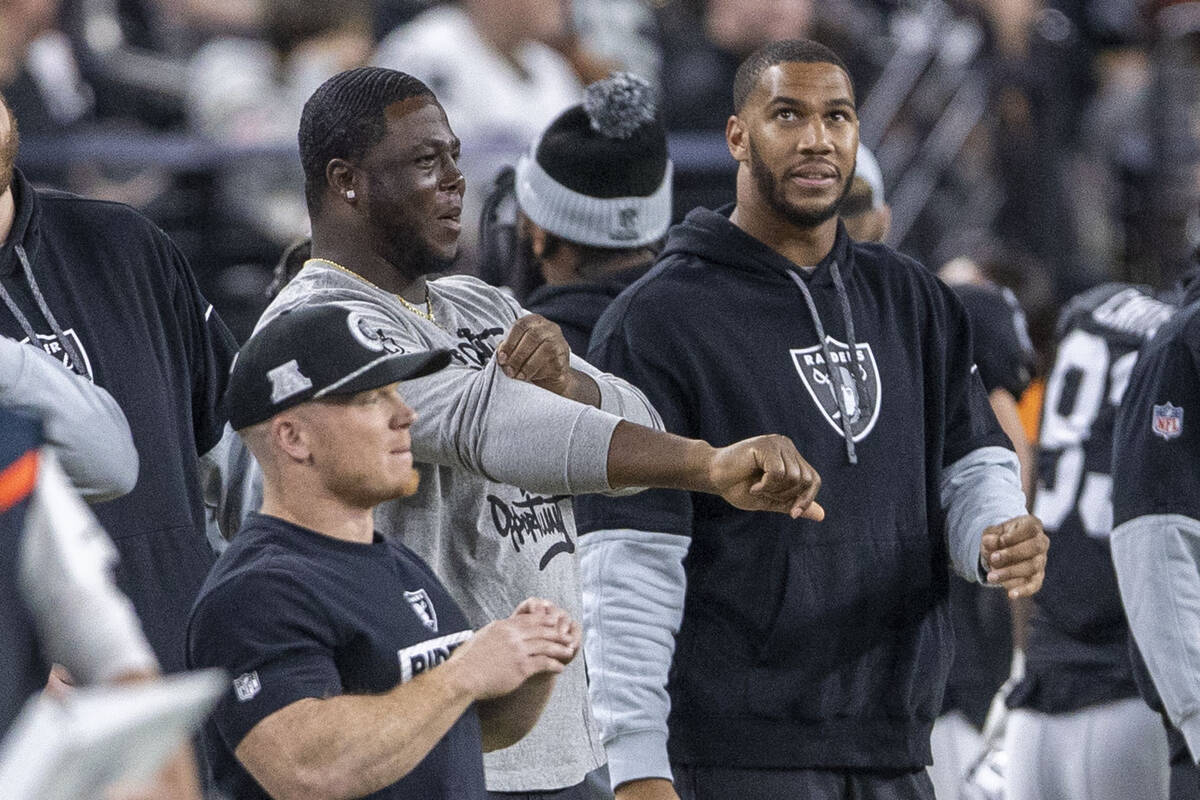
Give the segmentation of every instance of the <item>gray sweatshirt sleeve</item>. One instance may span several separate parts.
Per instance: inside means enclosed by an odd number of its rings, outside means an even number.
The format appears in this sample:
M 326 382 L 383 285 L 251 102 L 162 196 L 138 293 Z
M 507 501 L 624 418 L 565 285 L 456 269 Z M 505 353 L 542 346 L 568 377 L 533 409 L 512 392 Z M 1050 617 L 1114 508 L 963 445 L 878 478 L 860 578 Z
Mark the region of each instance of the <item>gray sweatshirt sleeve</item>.
M 453 365 L 431 375 L 402 383 L 401 392 L 418 414 L 412 433 L 415 460 L 465 469 L 496 481 L 543 493 L 609 492 L 607 477 L 608 448 L 612 433 L 621 418 L 596 408 L 577 403 L 525 382 L 506 377 L 493 357 L 481 371 Z
M 579 538 L 583 610 L 584 645 L 589 677 L 589 697 L 600 729 L 608 760 L 612 788 L 631 780 L 651 777 L 672 778 L 667 752 L 669 699 L 666 686 L 684 606 L 686 579 L 682 562 L 691 542 L 688 536 L 622 529 L 597 531 Z
M 210 543 L 217 552 L 222 552 L 250 513 L 258 510 L 262 504 L 262 477 L 260 468 L 240 437 L 227 422 L 219 443 L 200 459 L 201 482 L 207 513 L 207 533 Z
M 1200 521 L 1177 513 L 1137 517 L 1122 524 L 1112 531 L 1110 542 L 1122 600 L 1133 635 L 1172 723 L 1183 733 L 1194 759 L 1200 752 Z
M 626 381 L 611 374 L 603 372 L 573 353 L 570 362 L 571 367 L 587 374 L 595 380 L 600 391 L 601 399 L 600 409 L 629 421 L 657 430 L 664 430 L 664 424 L 659 414 L 642 391 Z
M 0 402 L 7 407 L 40 418 L 47 443 L 53 447 L 64 471 L 79 494 L 90 502 L 109 500 L 129 493 L 137 482 L 139 461 L 127 420 L 119 406 L 107 391 L 67 369 L 53 357 L 37 348 L 0 336 Z
M 980 564 L 981 539 L 985 528 L 1026 514 L 1026 502 L 1020 481 L 1020 467 L 1015 452 L 1003 447 L 987 446 L 972 451 L 944 469 L 941 476 L 941 505 L 946 514 L 947 535 L 952 564 L 956 572 L 968 581 L 986 584 L 986 575 Z
M 48 659 L 65 665 L 72 675 L 83 683 L 106 682 L 127 673 L 157 669 L 157 663 L 130 602 L 117 588 L 111 572 L 117 558 L 114 546 L 91 512 L 73 490 L 51 452 L 42 449 L 37 486 L 27 514 L 19 555 L 19 580 Z

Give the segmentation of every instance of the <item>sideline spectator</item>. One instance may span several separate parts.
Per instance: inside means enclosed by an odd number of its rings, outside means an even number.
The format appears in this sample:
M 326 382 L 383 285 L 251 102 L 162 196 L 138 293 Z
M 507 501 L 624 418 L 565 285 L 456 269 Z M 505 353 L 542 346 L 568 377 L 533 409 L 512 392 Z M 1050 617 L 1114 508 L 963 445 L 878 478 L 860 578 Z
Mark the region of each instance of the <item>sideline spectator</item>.
M 566 110 L 538 137 L 516 167 L 515 188 L 518 210 L 518 254 L 536 266 L 545 283 L 524 299 L 525 308 L 558 324 L 573 353 L 584 357 L 594 323 L 613 298 L 650 268 L 671 219 L 672 171 L 665 135 L 647 82 L 625 72 L 588 86 L 585 101 Z
M 1134 673 L 1141 693 L 1153 710 L 1161 713 L 1168 732 L 1171 800 L 1200 796 L 1200 680 L 1200 654 L 1196 651 L 1200 635 L 1200 575 L 1197 548 L 1200 537 L 1200 427 L 1193 416 L 1200 407 L 1200 280 L 1193 278 L 1186 290 L 1181 310 L 1143 347 L 1131 374 L 1114 429 L 1112 461 L 1113 481 L 1113 530 L 1110 541 L 1122 602 L 1135 643 Z
M 1017 460 L 990 409 L 971 360 L 969 320 L 953 293 L 923 268 L 882 245 L 852 243 L 836 215 L 852 179 L 859 132 L 853 85 L 838 55 L 813 41 L 793 40 L 769 43 L 738 68 L 725 140 L 738 166 L 736 207 L 694 210 L 672 231 L 658 265 L 616 299 L 597 324 L 588 357 L 643 387 L 674 433 L 719 441 L 737 440 L 746 429 L 781 428 L 817 453 L 828 503 L 838 509 L 823 525 L 727 511 L 696 495 L 650 491 L 628 498 L 588 496 L 579 499 L 586 649 L 591 690 L 618 798 L 808 797 L 931 798 L 929 736 L 949 668 L 948 565 L 965 578 L 1004 586 L 1013 598 L 1039 589 L 1048 543 L 1036 518 L 1026 516 Z
M 334 303 L 362 313 L 360 332 L 385 349 L 412 352 L 449 348 L 455 361 L 445 370 L 404 384 L 404 393 L 422 413 L 413 427 L 413 455 L 423 470 L 421 489 L 411 499 L 381 507 L 377 523 L 382 534 L 399 536 L 434 568 L 474 626 L 500 618 L 527 596 L 545 597 L 575 617 L 580 606 L 572 493 L 666 484 L 716 493 L 741 506 L 819 515 L 814 497 L 820 481 L 785 439 L 763 436 L 713 451 L 706 443 L 680 439 L 622 419 L 657 425 L 657 416 L 638 390 L 572 356 L 556 325 L 522 310 L 508 295 L 468 275 L 426 280 L 445 265 L 457 249 L 463 181 L 455 163 L 459 145 L 434 94 L 416 78 L 392 70 L 373 68 L 344 72 L 325 83 L 306 104 L 299 135 L 313 225 L 312 259 L 267 309 L 264 324 L 289 307 Z M 560 677 L 546 710 L 534 730 L 515 746 L 487 755 L 488 789 L 534 795 L 566 789 L 565 798 L 590 796 L 580 782 L 603 761 L 587 698 L 582 664 L 572 663 Z
M 214 557 L 205 537 L 205 516 L 199 482 L 199 456 L 218 442 L 224 421 L 218 406 L 235 346 L 223 323 L 199 291 L 184 258 L 165 235 L 137 212 L 118 204 L 35 190 L 12 165 L 18 147 L 17 122 L 0 96 L 0 290 L 5 308 L 0 313 L 0 335 L 33 343 L 61 359 L 67 368 L 107 389 L 126 415 L 142 469 L 131 493 L 95 508 L 96 516 L 115 541 L 121 559 L 117 569 L 118 586 L 131 598 L 163 670 L 172 673 L 183 666 L 183 623 Z
M 328 304 L 285 312 L 257 332 L 241 350 L 228 390 L 231 421 L 263 470 L 262 511 L 251 516 L 216 565 L 198 599 L 189 624 L 189 659 L 194 667 L 220 666 L 235 677 L 206 730 L 206 745 L 218 787 L 236 798 L 300 797 L 486 797 L 481 751 L 505 747 L 522 738 L 536 720 L 559 674 L 575 655 L 581 639 L 578 624 L 547 601 L 528 598 L 511 615 L 472 634 L 467 618 L 423 560 L 402 544 L 384 539 L 374 530 L 374 506 L 415 492 L 420 481 L 412 462 L 410 428 L 417 416 L 397 392 L 397 383 L 442 369 L 450 360 L 449 351 L 393 354 L 359 331 L 359 313 Z
M 90 464 L 74 458 L 70 476 L 58 464 L 54 449 L 41 446 L 41 426 L 31 418 L 0 408 L 0 686 L 0 739 L 4 735 L 24 702 L 44 685 L 53 660 L 56 674 L 84 684 L 136 682 L 156 677 L 159 668 L 128 599 L 115 587 L 111 571 L 116 554 L 112 544 L 71 485 L 88 488 L 93 493 L 106 490 L 112 479 L 105 468 L 118 472 L 127 468 L 118 458 L 123 451 L 120 441 L 100 441 L 100 446 L 116 448 L 110 453 L 101 449 L 91 454 Z M 148 796 L 200 800 L 194 757 L 185 749 L 159 775 Z M 78 452 L 95 448 L 94 433 L 82 419 L 75 427 L 61 432 L 68 442 L 67 451 Z M 49 684 L 55 691 L 69 691 L 57 676 Z M 129 449 L 133 448 L 126 428 L 123 435 Z
M 1048 563 L 1045 584 L 1035 600 L 1026 642 L 1024 676 L 1008 696 L 1009 713 L 1005 734 L 1007 799 L 1034 800 L 1050 797 L 1085 797 L 1108 800 L 1133 797 L 1165 800 L 1168 791 L 1167 742 L 1160 722 L 1138 695 L 1129 650 L 1129 627 L 1122 609 L 1110 550 L 1113 428 L 1130 374 L 1141 347 L 1174 312 L 1172 306 L 1157 300 L 1144 288 L 1110 282 L 1075 297 L 1062 312 L 1056 332 L 1056 358 L 1048 377 L 1042 407 L 1038 455 L 1040 466 L 1034 509 L 1055 542 L 1055 558 Z

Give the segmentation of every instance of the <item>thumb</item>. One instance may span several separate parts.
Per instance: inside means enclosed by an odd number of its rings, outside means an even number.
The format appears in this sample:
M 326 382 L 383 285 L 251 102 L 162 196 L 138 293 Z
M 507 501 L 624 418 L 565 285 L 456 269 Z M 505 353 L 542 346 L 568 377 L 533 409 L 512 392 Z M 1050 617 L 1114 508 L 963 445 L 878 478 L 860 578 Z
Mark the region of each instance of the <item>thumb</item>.
M 791 511 L 791 515 L 793 519 L 807 519 L 813 521 L 820 522 L 824 520 L 825 516 L 825 512 L 821 504 L 814 500 L 805 507 L 798 505 L 794 506 Z

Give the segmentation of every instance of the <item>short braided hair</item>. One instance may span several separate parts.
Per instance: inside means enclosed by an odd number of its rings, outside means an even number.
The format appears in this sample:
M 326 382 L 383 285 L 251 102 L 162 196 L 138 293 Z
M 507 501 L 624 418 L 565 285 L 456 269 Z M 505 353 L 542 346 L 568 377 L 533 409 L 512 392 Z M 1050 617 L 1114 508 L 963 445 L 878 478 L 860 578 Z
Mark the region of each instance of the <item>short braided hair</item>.
M 736 73 L 733 86 L 734 113 L 740 113 L 748 98 L 755 88 L 762 73 L 769 67 L 784 63 L 827 63 L 835 65 L 845 72 L 853 90 L 853 80 L 845 63 L 834 51 L 815 41 L 804 39 L 790 39 L 771 42 L 762 46 L 743 61 Z
M 417 78 L 399 71 L 377 67 L 361 67 L 339 73 L 323 83 L 306 102 L 301 117 L 298 133 L 300 156 L 305 176 L 305 194 L 310 214 L 320 211 L 322 195 L 327 185 L 325 171 L 329 161 L 335 158 L 360 159 L 373 146 L 383 139 L 386 131 L 385 108 L 391 104 L 424 94 L 436 103 L 437 98 L 429 87 Z

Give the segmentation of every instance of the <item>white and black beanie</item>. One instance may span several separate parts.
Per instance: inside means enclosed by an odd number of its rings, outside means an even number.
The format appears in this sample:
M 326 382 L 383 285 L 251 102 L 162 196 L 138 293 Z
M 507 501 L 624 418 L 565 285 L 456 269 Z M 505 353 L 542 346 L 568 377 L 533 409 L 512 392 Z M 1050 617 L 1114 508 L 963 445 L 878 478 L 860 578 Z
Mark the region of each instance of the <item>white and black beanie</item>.
M 574 243 L 605 248 L 636 248 L 662 239 L 670 223 L 672 166 L 668 156 L 665 132 L 657 112 L 650 83 L 630 73 L 616 73 L 587 87 L 584 101 L 559 115 L 519 160 L 516 169 L 516 193 L 519 207 L 533 222 L 549 232 Z

